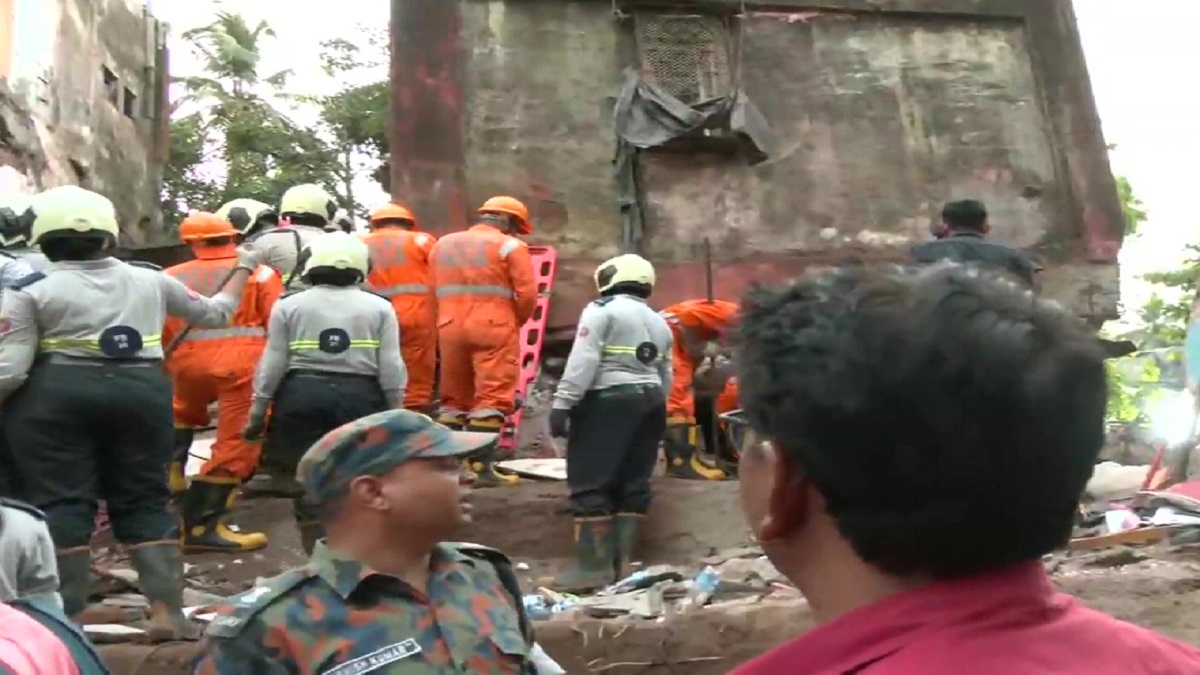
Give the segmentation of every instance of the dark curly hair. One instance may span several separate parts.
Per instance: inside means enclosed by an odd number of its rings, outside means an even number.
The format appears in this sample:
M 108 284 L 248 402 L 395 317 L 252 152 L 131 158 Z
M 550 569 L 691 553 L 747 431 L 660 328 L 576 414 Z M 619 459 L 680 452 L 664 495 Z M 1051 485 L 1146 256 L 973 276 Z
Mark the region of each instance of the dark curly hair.
M 987 271 L 946 264 L 918 269 L 843 268 L 778 289 L 755 289 L 744 301 L 738 339 L 740 397 L 750 423 L 773 440 L 825 498 L 829 514 L 863 560 L 889 573 L 955 578 L 1048 554 L 1068 539 L 1078 502 L 1103 443 L 1106 389 L 1102 350 L 1083 324 L 1057 306 Z

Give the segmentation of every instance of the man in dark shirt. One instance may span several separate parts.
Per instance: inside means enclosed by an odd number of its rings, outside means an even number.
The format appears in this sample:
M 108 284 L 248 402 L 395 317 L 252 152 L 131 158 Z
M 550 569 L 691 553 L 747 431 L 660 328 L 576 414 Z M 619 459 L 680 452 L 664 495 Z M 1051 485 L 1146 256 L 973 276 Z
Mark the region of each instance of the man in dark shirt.
M 947 203 L 943 209 L 941 228 L 932 228 L 936 240 L 914 246 L 911 251 L 913 261 L 919 263 L 933 263 L 945 260 L 963 263 L 974 263 L 1001 269 L 1017 277 L 1031 286 L 1035 286 L 1035 276 L 1038 266 L 1027 254 L 1016 249 L 990 241 L 985 238 L 990 230 L 987 211 L 984 204 L 974 199 Z

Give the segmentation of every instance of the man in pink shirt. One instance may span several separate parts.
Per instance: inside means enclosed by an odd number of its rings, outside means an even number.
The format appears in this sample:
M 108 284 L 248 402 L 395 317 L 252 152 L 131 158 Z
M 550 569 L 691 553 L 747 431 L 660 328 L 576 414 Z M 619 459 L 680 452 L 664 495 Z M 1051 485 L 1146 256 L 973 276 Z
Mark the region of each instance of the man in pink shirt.
M 733 441 L 741 447 L 741 506 L 768 558 L 805 594 L 821 626 L 735 670 L 735 675 L 1200 675 L 1200 651 L 1088 609 L 1054 591 L 1040 559 L 1069 539 L 1076 505 L 1103 444 L 1106 390 L 1103 356 L 1093 334 L 1063 310 L 987 273 L 955 265 L 916 270 L 844 268 L 781 289 L 753 291 L 742 305 L 738 379 L 743 410 L 725 416 Z
M 79 675 L 80 671 L 67 647 L 53 632 L 26 614 L 0 602 L 0 675 Z

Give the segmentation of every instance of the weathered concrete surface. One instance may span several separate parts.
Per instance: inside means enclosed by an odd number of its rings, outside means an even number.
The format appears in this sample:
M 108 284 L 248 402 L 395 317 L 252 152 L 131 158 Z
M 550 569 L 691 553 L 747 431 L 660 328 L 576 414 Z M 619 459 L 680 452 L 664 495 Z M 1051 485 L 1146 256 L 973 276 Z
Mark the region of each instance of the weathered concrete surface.
M 528 201 L 538 226 L 531 241 L 556 245 L 561 256 L 550 320 L 552 328 L 571 325 L 591 291 L 593 265 L 618 251 L 621 235 L 612 174 L 612 109 L 624 66 L 639 66 L 635 22 L 627 17 L 669 4 L 675 13 L 716 12 L 732 27 L 728 50 L 742 86 L 784 142 L 778 158 L 752 169 L 730 153 L 707 147 L 641 155 L 648 232 L 640 248 L 660 269 L 659 305 L 703 294 L 702 239 L 711 238 L 716 259 L 718 296 L 737 296 L 750 281 L 786 278 L 852 255 L 869 260 L 903 260 L 910 243 L 928 238 L 927 225 L 949 198 L 985 199 L 994 214 L 996 239 L 1031 249 L 1046 262 L 1045 291 L 1093 320 L 1116 315 L 1117 256 L 1124 228 L 1069 0 L 809 0 L 653 2 L 644 0 L 609 0 L 465 0 L 438 4 L 437 32 L 411 22 L 431 10 L 428 0 L 394 0 L 397 47 L 393 194 L 437 215 L 434 227 L 445 231 L 463 225 L 473 204 L 494 193 L 511 193 Z M 411 121 L 410 111 L 438 119 L 436 139 Z M 416 92 L 439 93 L 414 104 Z
M 169 234 L 163 231 L 159 206 L 163 163 L 167 152 L 165 92 L 166 73 L 165 26 L 147 14 L 142 1 L 132 0 L 13 0 L 7 3 L 14 19 L 0 38 L 0 49 L 9 55 L 8 70 L 1 73 L 9 90 L 0 90 L 0 157 L 0 181 L 5 192 L 33 192 L 57 185 L 76 184 L 99 191 L 115 201 L 122 227 L 120 244 L 131 249 L 166 244 Z

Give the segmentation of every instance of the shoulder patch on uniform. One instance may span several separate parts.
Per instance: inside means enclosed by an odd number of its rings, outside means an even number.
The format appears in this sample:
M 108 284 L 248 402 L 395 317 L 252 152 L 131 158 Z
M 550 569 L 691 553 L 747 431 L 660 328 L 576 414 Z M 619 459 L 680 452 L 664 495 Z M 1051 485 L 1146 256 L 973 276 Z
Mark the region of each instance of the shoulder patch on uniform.
M 4 497 L 0 497 L 0 506 L 19 510 L 29 514 L 41 520 L 46 520 L 44 512 L 32 505 L 22 501 Z
M 613 301 L 617 296 L 606 296 L 594 300 L 592 304 L 598 306 L 603 307 Z
M 126 263 L 132 266 L 147 269 L 158 271 L 164 271 L 161 266 L 148 262 L 136 260 L 127 260 Z
M 301 583 L 314 576 L 308 567 L 283 573 L 239 595 L 229 599 L 230 604 L 221 608 L 218 616 L 211 621 L 206 631 L 207 636 L 219 638 L 236 638 L 256 616 Z
M 45 272 L 38 271 L 23 277 L 9 286 L 9 288 L 16 290 L 21 290 L 47 277 Z

